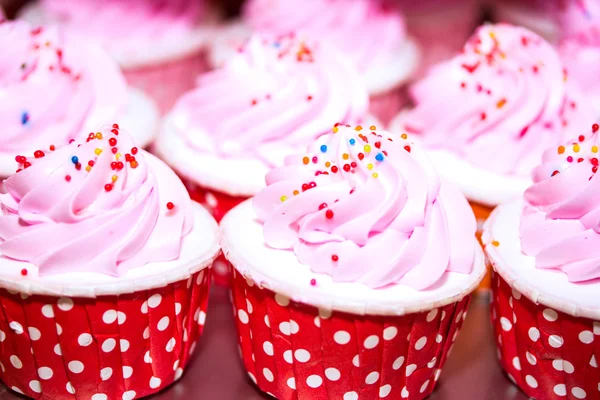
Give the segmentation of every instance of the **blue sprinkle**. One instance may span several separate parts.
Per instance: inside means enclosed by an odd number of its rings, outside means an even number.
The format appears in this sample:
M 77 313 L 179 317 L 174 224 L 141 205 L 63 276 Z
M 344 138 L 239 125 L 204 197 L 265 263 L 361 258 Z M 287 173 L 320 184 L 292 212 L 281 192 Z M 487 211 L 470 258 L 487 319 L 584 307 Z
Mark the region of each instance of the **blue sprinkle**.
M 326 145 L 322 145 L 321 144 L 320 149 L 322 153 L 326 153 L 327 151 L 327 147 Z
M 355 139 L 350 139 L 349 142 L 351 145 L 355 145 L 356 142 Z
M 73 156 L 71 159 L 71 160 L 73 164 L 77 164 L 78 162 L 78 158 L 77 156 Z
M 376 158 L 376 160 L 380 162 L 384 161 L 384 157 L 382 153 L 378 153 L 380 154 L 377 154 L 375 158 Z
M 25 111 L 24 111 L 21 116 L 21 124 L 24 125 L 29 121 L 29 114 Z

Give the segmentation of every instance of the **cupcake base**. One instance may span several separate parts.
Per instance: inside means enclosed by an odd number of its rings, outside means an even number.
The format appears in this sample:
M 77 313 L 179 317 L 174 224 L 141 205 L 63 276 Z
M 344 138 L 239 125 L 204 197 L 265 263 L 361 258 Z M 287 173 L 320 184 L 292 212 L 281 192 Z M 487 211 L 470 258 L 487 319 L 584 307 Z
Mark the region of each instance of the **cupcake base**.
M 493 295 L 491 307 L 492 320 L 498 347 L 498 358 L 509 379 L 530 397 L 543 400 L 574 399 L 598 399 L 598 391 L 600 379 L 600 371 L 597 360 L 600 360 L 600 341 L 597 337 L 600 333 L 600 323 L 591 319 L 573 316 L 534 302 L 514 288 L 497 273 L 493 273 Z
M 398 316 L 357 315 L 321 309 L 297 302 L 258 285 L 235 270 L 232 276 L 233 304 L 243 361 L 250 379 L 264 392 L 279 399 L 373 399 L 377 398 L 396 399 L 422 399 L 431 394 L 454 341 L 466 317 L 470 296 L 465 296 L 459 301 L 432 310 Z
M 163 287 L 126 294 L 93 298 L 74 298 L 32 295 L 0 289 L 0 301 L 3 311 L 0 321 L 0 379 L 12 390 L 32 398 L 73 399 L 132 399 L 147 396 L 162 390 L 180 378 L 191 357 L 203 330 L 208 302 L 211 268 L 206 268 L 185 279 L 169 284 Z

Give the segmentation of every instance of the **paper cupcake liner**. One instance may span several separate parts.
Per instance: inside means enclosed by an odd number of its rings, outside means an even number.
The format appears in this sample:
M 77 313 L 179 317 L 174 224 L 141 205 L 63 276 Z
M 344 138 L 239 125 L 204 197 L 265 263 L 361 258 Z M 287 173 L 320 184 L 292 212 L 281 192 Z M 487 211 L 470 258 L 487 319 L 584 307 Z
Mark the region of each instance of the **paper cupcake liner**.
M 465 296 L 461 301 L 428 311 L 399 317 L 379 316 L 362 316 L 324 310 L 293 301 L 282 295 L 260 287 L 234 270 L 232 276 L 232 297 L 242 359 L 250 379 L 263 391 L 281 400 L 310 399 L 322 400 L 333 399 L 353 400 L 362 399 L 422 399 L 431 394 L 438 379 L 443 365 L 466 316 L 470 296 Z
M 477 229 L 476 236 L 482 246 L 483 246 L 481 237 L 483 232 L 483 226 L 484 222 L 488 219 L 490 215 L 493 210 L 493 208 L 474 202 L 469 202 L 475 216 L 477 224 Z M 491 267 L 488 266 L 488 273 L 482 281 L 479 287 L 479 291 L 489 291 L 491 287 Z
M 597 362 L 600 358 L 600 323 L 587 318 L 575 317 L 533 302 L 508 284 L 498 273 L 493 273 L 493 295 L 491 307 L 492 320 L 498 351 L 498 359 L 511 381 L 530 397 L 543 400 L 576 399 L 599 399 L 600 372 Z
M 387 126 L 398 113 L 408 102 L 408 96 L 404 85 L 380 94 L 370 96 L 370 105 L 369 112 L 385 125 Z
M 195 87 L 198 75 L 208 70 L 208 65 L 205 52 L 201 52 L 189 56 L 185 58 L 159 64 L 123 70 L 126 79 L 129 84 L 142 90 L 156 101 L 160 111 L 164 115 L 170 110 L 177 100 L 182 95 Z
M 88 399 L 97 400 L 120 399 L 130 400 L 150 395 L 163 389 L 181 377 L 201 335 L 205 321 L 209 292 L 211 268 L 206 268 L 187 279 L 172 283 L 161 288 L 121 295 L 92 298 L 70 298 L 23 294 L 0 289 L 0 379 L 14 391 L 36 399 Z

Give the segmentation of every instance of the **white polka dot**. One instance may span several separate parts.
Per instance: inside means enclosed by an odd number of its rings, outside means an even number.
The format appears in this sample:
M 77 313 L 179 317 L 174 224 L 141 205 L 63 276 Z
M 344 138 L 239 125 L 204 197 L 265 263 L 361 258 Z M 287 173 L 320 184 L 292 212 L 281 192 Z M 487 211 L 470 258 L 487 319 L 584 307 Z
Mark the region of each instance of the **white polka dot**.
M 159 321 L 157 325 L 157 329 L 160 331 L 165 331 L 169 325 L 170 320 L 168 316 L 163 316 Z
M 532 376 L 531 375 L 527 375 L 525 378 L 526 382 L 529 386 L 533 388 L 537 388 L 538 387 L 538 383 L 536 379 Z
M 299 349 L 294 352 L 294 355 L 297 361 L 304 363 L 310 360 L 310 354 L 307 350 L 301 349 Z
M 116 343 L 115 339 L 111 338 L 109 338 L 104 341 L 101 347 L 104 352 L 110 352 L 115 349 Z
M 145 352 L 144 357 L 144 362 L 149 364 L 152 363 L 152 359 L 149 350 Z
M 80 334 L 78 338 L 78 343 L 79 345 L 84 347 L 88 346 L 92 344 L 93 340 L 91 335 L 87 333 L 82 333 L 84 334 Z
M 94 394 L 91 398 L 91 400 L 107 400 L 108 398 L 106 394 L 101 394 L 102 393 L 98 394 Z
M 292 334 L 296 334 L 298 333 L 300 328 L 299 329 L 299 324 L 295 321 L 294 320 L 290 320 L 290 333 Z
M 199 315 L 198 324 L 200 325 L 204 325 L 206 320 L 206 313 L 203 311 L 201 311 Z
M 288 322 L 283 322 L 279 324 L 279 329 L 284 335 L 289 336 L 290 334 L 290 323 Z
M 248 324 L 249 320 L 248 314 L 243 310 L 239 309 L 241 310 L 238 310 L 238 317 L 241 323 L 242 322 L 244 324 Z
M 342 345 L 349 343 L 351 338 L 349 333 L 345 331 L 337 331 L 334 335 L 334 341 L 339 344 Z
M 352 392 L 348 392 L 343 395 L 343 400 L 358 400 L 359 398 L 357 393 L 353 391 Z
M 446 312 L 444 311 L 442 311 L 441 318 L 442 322 L 444 320 L 446 316 Z
M 427 363 L 428 368 L 433 368 L 435 366 L 437 359 L 436 357 L 433 357 L 431 361 Z
M 355 367 L 359 367 L 360 365 L 360 358 L 358 354 L 354 356 L 352 360 L 352 363 Z
M 118 324 L 121 325 L 123 325 L 126 320 L 126 316 L 123 312 L 119 311 L 117 313 L 118 320 Z
M 578 387 L 573 387 L 571 390 L 572 395 L 576 398 L 578 399 L 582 399 L 586 398 L 586 392 L 582 389 Z
M 529 352 L 526 352 L 526 358 L 528 362 L 532 365 L 536 365 L 537 364 L 537 360 L 535 356 Z
M 270 328 L 270 323 L 268 315 L 265 315 L 264 321 L 266 326 Z
M 38 328 L 32 327 L 28 327 L 28 332 L 29 336 L 32 341 L 36 341 L 40 339 L 41 337 L 41 333 Z
M 561 359 L 556 359 L 552 361 L 552 365 L 555 370 L 563 372 L 563 360 Z
M 503 330 L 506 331 L 510 331 L 512 328 L 512 324 L 507 318 L 503 317 L 501 317 L 500 320 L 501 325 Z
M 129 349 L 130 345 L 129 341 L 125 339 L 120 339 L 120 350 L 121 352 L 125 352 Z
M 52 378 L 53 374 L 53 370 L 49 367 L 42 367 L 38 368 L 38 375 L 41 379 L 46 380 L 48 380 Z
M 143 332 L 143 338 L 147 340 L 150 336 L 150 331 L 149 327 L 146 327 Z
M 2 362 L 0 362 L 0 368 L 2 372 L 5 372 L 6 370 Z
M 509 299 L 509 305 L 512 309 L 513 307 L 513 299 L 512 295 Z
M 427 314 L 426 318 L 427 322 L 432 322 L 436 317 L 438 313 L 438 309 L 437 308 L 432 310 Z
M 0 330 L 0 342 L 4 342 L 5 338 L 6 340 L 6 335 L 4 331 Z
M 52 305 L 48 304 L 47 304 L 43 306 L 41 310 L 42 314 L 47 318 L 54 318 L 54 314 Z
M 291 300 L 287 297 L 280 294 L 275 294 L 275 300 L 280 306 L 285 307 L 289 305 L 290 301 Z
M 25 331 L 24 330 L 21 324 L 15 321 L 11 321 L 13 322 L 10 322 L 9 327 L 17 334 L 21 334 Z
M 547 308 L 543 310 L 543 316 L 547 321 L 552 322 L 556 321 L 558 319 L 558 315 L 556 311 L 552 309 L 548 308 Z
M 405 360 L 406 359 L 402 356 L 400 356 L 394 361 L 392 366 L 394 370 L 396 370 L 400 369 L 403 364 Z
M 147 314 L 148 312 L 148 302 L 146 301 L 145 300 L 142 304 L 141 308 L 141 312 L 144 314 Z
M 368 384 L 373 384 L 379 380 L 379 373 L 375 371 L 370 373 L 369 373 L 365 379 L 365 383 Z
M 248 314 L 252 314 L 253 312 L 253 307 L 249 300 L 247 299 L 246 298 L 247 310 Z
M 62 335 L 62 331 L 63 331 L 61 326 L 57 323 L 56 322 L 56 327 L 57 335 L 60 335 L 58 336 Z
M 559 396 L 566 396 L 567 391 L 566 390 L 566 386 L 563 384 L 557 384 L 553 389 L 554 393 Z
M 573 364 L 568 361 L 564 360 L 563 361 L 563 371 L 569 374 L 571 374 L 574 372 L 574 368 Z
M 176 360 L 173 366 L 173 370 L 175 371 L 179 367 L 180 361 L 181 360 Z
M 200 271 L 196 277 L 196 285 L 201 285 L 202 282 L 204 277 L 204 271 Z
M 379 343 L 379 339 L 376 335 L 372 335 L 368 337 L 367 337 L 364 342 L 364 347 L 367 349 L 372 349 L 376 347 Z
M 178 368 L 175 372 L 175 380 L 179 380 L 183 374 L 183 370 L 182 368 Z M 256 379 L 254 379 L 254 382 L 256 382 Z
M 428 380 L 430 379 L 426 380 L 423 384 L 420 389 L 420 393 L 424 393 L 426 391 L 430 381 Z
M 458 324 L 462 317 L 462 311 L 458 312 L 456 317 L 455 319 L 455 323 Z
M 555 348 L 559 348 L 563 345 L 564 341 L 562 337 L 558 335 L 551 335 L 548 340 L 549 343 L 551 347 Z
M 579 339 L 582 343 L 587 344 L 589 344 L 593 342 L 594 338 L 594 336 L 592 332 L 588 330 L 583 330 L 579 335 Z
M 410 341 L 410 339 L 411 335 L 410 332 L 407 336 L 407 341 L 411 342 Z
M 161 386 L 161 379 L 153 376 L 150 380 L 149 383 L 150 388 L 155 389 Z
M 384 329 L 383 334 L 384 341 L 385 340 L 392 340 L 397 336 L 398 330 L 396 327 L 391 326 Z
M 534 342 L 538 342 L 536 341 L 539 340 L 540 336 L 540 333 L 538 329 L 534 327 L 533 327 L 529 329 L 528 334 L 529 338 Z
M 288 387 L 294 390 L 296 389 L 295 379 L 296 378 L 292 377 L 288 379 L 287 382 Z
M 84 369 L 84 365 L 81 361 L 75 360 L 74 361 L 70 361 L 68 364 L 68 368 L 71 372 L 76 373 L 81 373 Z
M 332 315 L 332 310 L 319 308 L 319 317 L 322 319 L 329 319 Z
M 122 369 L 123 377 L 127 379 L 131 377 L 133 373 L 133 368 L 130 366 L 123 366 Z
M 111 309 L 112 310 L 108 310 L 104 313 L 102 318 L 104 323 L 108 324 L 112 324 L 113 323 L 117 320 L 117 313 L 116 311 Z
M 384 398 L 388 396 L 391 391 L 392 388 L 391 385 L 387 384 L 388 385 L 381 386 L 379 392 L 379 396 L 380 398 Z
M 21 361 L 16 355 L 12 355 L 9 359 L 14 368 L 19 369 L 20 369 L 24 366 L 23 365 Z
M 22 394 L 24 393 L 17 387 L 15 386 L 12 386 L 11 389 L 16 392 Z
M 515 289 L 513 287 L 512 289 L 512 295 L 516 300 L 520 300 L 521 298 L 521 293 Z
M 519 371 L 521 370 L 521 366 L 520 361 L 518 357 L 514 357 L 513 360 L 513 364 L 514 368 L 518 370 Z
M 309 387 L 313 388 L 317 388 L 321 386 L 323 382 L 323 380 L 320 376 L 316 375 L 311 375 L 307 378 L 306 382 Z
M 62 356 L 62 351 L 60 345 L 61 344 L 56 344 L 54 347 L 54 351 L 56 355 Z
M 175 311 L 176 315 L 179 315 L 181 313 L 182 307 L 181 303 L 176 302 L 175 305 Z M 203 323 L 202 321 L 201 326 Z
M 106 368 L 101 369 L 100 374 L 101 379 L 104 381 L 108 380 L 112 375 L 113 371 L 112 368 L 108 367 L 104 367 Z
M 409 364 L 411 365 L 407 365 L 406 370 L 406 376 L 409 377 L 416 369 L 417 368 L 416 364 Z
M 415 344 L 415 349 L 418 350 L 419 350 L 423 349 L 427 342 L 427 338 L 424 336 L 417 340 L 417 341 Z
M 62 297 L 58 299 L 57 304 L 59 309 L 63 311 L 67 311 L 71 310 L 74 306 L 74 303 L 72 299 L 66 297 Z
M 71 394 L 75 394 L 75 390 L 73 386 L 70 382 L 67 382 L 66 387 L 67 392 L 69 392 Z
M 589 363 L 593 368 L 597 368 L 598 366 L 595 356 L 596 355 L 592 355 L 591 360 L 590 358 L 590 363 Z
M 437 369 L 434 376 L 434 380 L 437 382 L 438 381 L 441 374 L 441 369 Z
M 274 377 L 273 374 L 270 369 L 266 368 L 263 369 L 263 374 L 266 380 L 270 382 L 272 382 L 274 381 Z
M 122 399 L 125 400 L 132 400 L 135 398 L 136 394 L 136 392 L 132 390 L 131 390 L 124 393 L 123 392 Z
M 283 356 L 284 360 L 290 364 L 294 363 L 293 362 L 293 358 L 292 351 L 290 350 L 286 350 L 285 352 L 284 350 Z
M 263 349 L 266 354 L 270 356 L 273 356 L 274 352 L 273 346 L 271 342 L 267 341 L 266 340 L 263 344 Z
M 337 381 L 340 379 L 341 375 L 340 371 L 338 369 L 331 367 L 332 368 L 327 368 L 325 371 L 325 376 L 331 381 Z
M 152 308 L 156 308 L 157 307 L 161 304 L 162 298 L 163 297 L 159 294 L 157 293 L 150 296 L 150 298 L 148 300 L 148 307 Z
M 171 352 L 173 351 L 176 344 L 176 339 L 172 337 L 167 343 L 165 347 L 165 350 L 170 353 Z
M 314 323 L 316 327 L 320 328 L 321 324 L 320 319 L 318 316 L 314 318 Z
M 404 387 L 401 392 L 401 397 L 404 398 L 408 398 L 409 394 L 409 393 L 406 387 Z
M 36 380 L 33 380 L 29 382 L 29 386 L 31 390 L 37 393 L 41 393 L 41 391 L 42 391 L 40 382 Z

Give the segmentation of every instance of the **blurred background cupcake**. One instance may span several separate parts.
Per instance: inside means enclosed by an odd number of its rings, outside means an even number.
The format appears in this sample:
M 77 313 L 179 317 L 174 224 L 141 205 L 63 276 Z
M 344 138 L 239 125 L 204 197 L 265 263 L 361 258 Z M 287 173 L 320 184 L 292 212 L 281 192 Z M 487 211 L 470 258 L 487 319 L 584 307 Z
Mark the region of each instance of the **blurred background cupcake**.
M 492 18 L 496 22 L 510 23 L 517 26 L 522 26 L 538 34 L 554 45 L 560 37 L 560 26 L 558 16 L 558 11 L 561 5 L 567 3 L 575 3 L 580 0 L 493 0 L 488 2 Z
M 119 64 L 123 71 L 129 84 L 142 89 L 149 93 L 157 102 L 161 111 L 166 112 L 181 94 L 193 87 L 195 77 L 206 68 L 206 58 L 205 47 L 211 30 L 210 26 L 218 19 L 215 12 L 203 0 L 130 0 L 125 2 L 117 0 L 40 0 L 29 4 L 20 12 L 19 16 L 35 23 L 59 24 L 74 32 L 80 37 L 93 40 L 101 44 Z
M 41 155 L 52 151 L 74 140 L 84 140 L 100 126 L 109 121 L 118 121 L 121 127 L 131 131 L 137 146 L 143 148 L 151 142 L 158 127 L 158 112 L 154 103 L 139 90 L 128 87 L 116 63 L 99 47 L 57 27 L 33 26 L 23 21 L 6 22 L 0 23 L 0 45 L 2 52 L 0 59 L 0 119 L 3 129 L 0 139 L 0 177 L 6 177 L 15 172 L 15 156 L 29 154 Z

